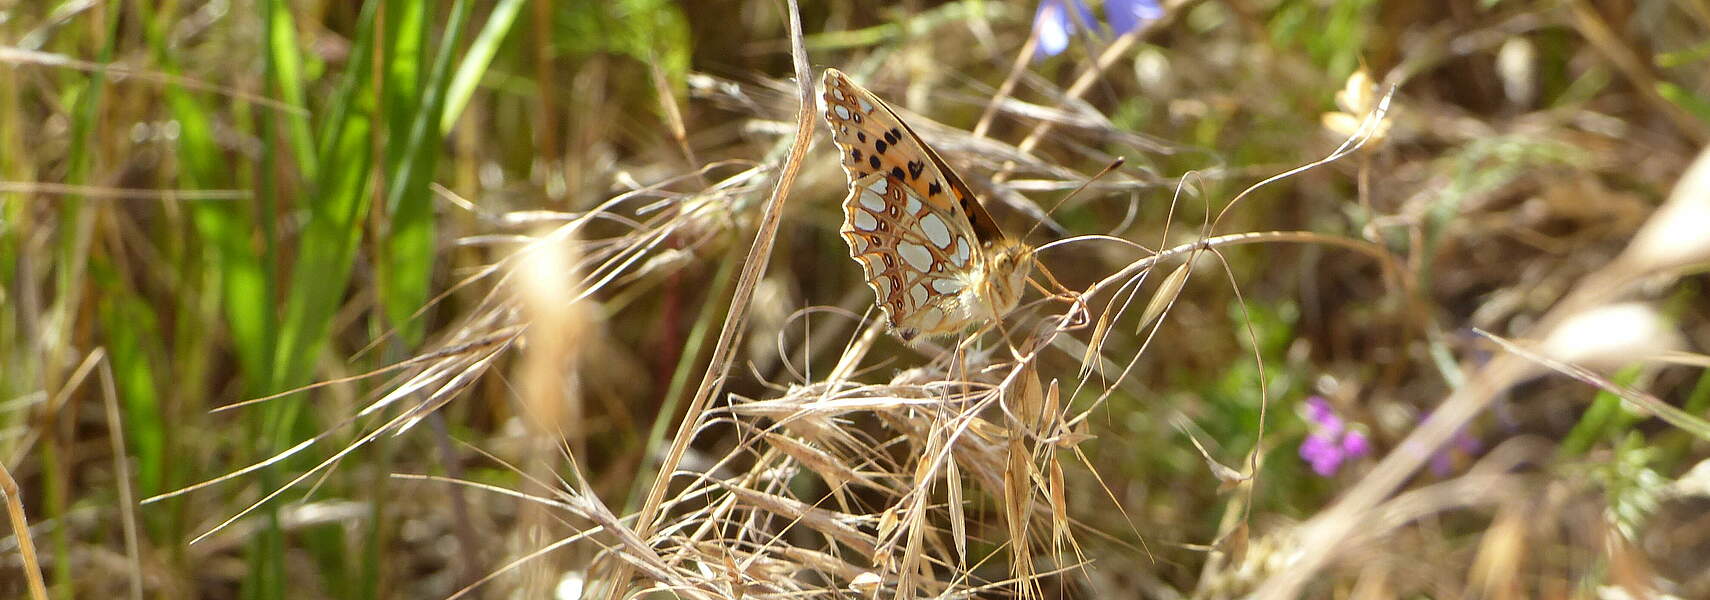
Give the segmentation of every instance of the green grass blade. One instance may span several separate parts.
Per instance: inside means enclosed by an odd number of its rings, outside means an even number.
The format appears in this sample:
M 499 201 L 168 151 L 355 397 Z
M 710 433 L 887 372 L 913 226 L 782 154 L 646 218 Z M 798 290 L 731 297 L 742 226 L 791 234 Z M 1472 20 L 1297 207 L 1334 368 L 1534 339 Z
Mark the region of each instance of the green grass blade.
M 84 79 L 81 86 L 70 84 L 71 126 L 65 182 L 71 184 L 90 184 L 100 140 L 101 117 L 107 82 L 105 70 L 97 70 L 86 75 L 71 75 Z M 70 232 L 88 232 L 90 215 L 84 209 L 82 196 L 71 195 L 63 199 L 58 217 L 60 231 L 68 233 L 60 236 L 56 259 L 56 300 L 52 312 L 61 313 L 58 318 L 72 322 L 81 303 L 83 278 L 88 267 L 88 237 Z M 70 482 L 66 479 L 65 458 L 56 438 L 51 439 L 40 454 L 43 471 L 46 475 L 47 519 L 64 519 L 70 503 Z M 72 597 L 76 588 L 72 567 L 71 542 L 65 527 L 53 528 L 50 546 L 55 557 L 52 568 L 53 590 L 64 598 Z M 118 15 L 100 13 L 105 19 L 97 23 L 105 26 L 96 62 L 105 65 L 112 62 L 118 40 Z M 63 337 L 44 345 L 48 353 L 63 355 L 71 346 L 72 327 L 52 333 Z M 57 385 L 65 374 L 52 370 L 59 357 L 51 357 L 43 363 L 48 370 L 45 380 Z
M 344 295 L 369 201 L 369 170 L 372 162 L 371 137 L 375 107 L 366 47 L 372 39 L 377 3 L 364 6 L 358 41 L 347 81 L 333 101 L 329 122 L 322 129 L 316 179 L 309 181 L 310 190 L 296 264 L 288 285 L 270 388 L 277 391 L 296 387 L 309 380 L 313 360 L 326 345 L 332 317 Z
M 523 4 L 523 0 L 501 0 L 493 9 L 486 23 L 473 40 L 450 83 L 446 93 L 446 100 L 439 125 L 440 135 L 449 135 L 495 56 L 501 44 L 507 37 Z
M 429 186 L 437 164 L 442 138 L 438 129 L 457 42 L 468 19 L 469 1 L 460 0 L 453 5 L 441 43 L 424 86 L 426 90 L 411 116 L 403 157 L 390 177 L 387 198 L 391 226 L 384 243 L 382 296 L 388 317 L 407 342 L 419 338 L 422 326 L 420 321 L 410 321 L 410 316 L 419 309 L 427 297 L 435 254 L 436 230 Z
M 299 44 L 288 3 L 280 1 L 267 2 L 267 60 L 272 72 L 272 83 L 280 99 L 293 106 L 306 106 L 306 95 L 303 85 L 304 78 Z M 312 134 L 307 117 L 302 115 L 286 115 L 287 139 L 302 178 L 307 181 L 315 181 L 318 168 Z

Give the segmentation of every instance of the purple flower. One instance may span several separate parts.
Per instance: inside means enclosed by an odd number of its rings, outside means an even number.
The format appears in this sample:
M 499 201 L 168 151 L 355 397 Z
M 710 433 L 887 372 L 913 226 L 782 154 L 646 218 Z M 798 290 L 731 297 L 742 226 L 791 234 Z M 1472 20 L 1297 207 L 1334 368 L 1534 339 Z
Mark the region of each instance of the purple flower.
M 1352 457 L 1358 457 L 1367 455 L 1370 451 L 1370 442 L 1367 436 L 1363 431 L 1348 431 L 1342 438 L 1342 451 Z
M 1119 35 L 1127 33 L 1150 21 L 1158 19 L 1164 16 L 1164 11 L 1158 0 L 1107 0 L 1105 7 L 1105 12 L 1107 20 L 1115 32 Z
M 1344 462 L 1365 456 L 1371 452 L 1369 437 L 1362 431 L 1349 428 L 1326 399 L 1313 395 L 1304 401 L 1302 410 L 1312 432 L 1301 442 L 1299 454 L 1319 476 L 1333 476 Z
M 1432 455 L 1430 459 L 1430 467 L 1433 473 L 1441 477 L 1445 477 L 1451 474 L 1456 464 L 1462 460 L 1478 455 L 1483 449 L 1482 442 L 1468 433 L 1463 429 L 1458 430 L 1449 443 Z
M 1308 420 L 1319 429 L 1327 432 L 1332 435 L 1340 433 L 1344 426 L 1343 422 L 1326 399 L 1320 396 L 1311 396 L 1305 400 L 1305 409 Z
M 1080 27 L 1097 28 L 1094 15 L 1082 0 L 1041 0 L 1037 7 L 1033 27 L 1038 43 L 1035 58 L 1058 55 L 1066 50 L 1073 35 Z M 1104 9 L 1107 20 L 1112 30 L 1119 35 L 1127 33 L 1150 21 L 1160 18 L 1164 13 L 1158 0 L 1106 0 Z
M 1037 7 L 1034 22 L 1034 34 L 1038 40 L 1037 57 L 1058 55 L 1066 49 L 1072 36 L 1080 24 L 1091 26 L 1094 22 L 1094 17 L 1086 5 L 1080 0 L 1041 0 Z M 1079 14 L 1071 15 L 1069 11 L 1071 7 Z
M 1321 476 L 1328 477 L 1335 474 L 1345 458 L 1342 452 L 1331 438 L 1311 433 L 1301 444 L 1299 448 L 1299 455 Z
M 1440 477 L 1445 477 L 1451 474 L 1456 468 L 1483 451 L 1483 444 L 1478 438 L 1468 433 L 1464 426 L 1455 431 L 1451 439 L 1429 456 L 1429 467 L 1433 473 Z M 1419 421 L 1422 426 L 1434 418 L 1434 413 L 1428 413 Z M 1411 452 L 1423 454 L 1423 447 L 1410 447 Z

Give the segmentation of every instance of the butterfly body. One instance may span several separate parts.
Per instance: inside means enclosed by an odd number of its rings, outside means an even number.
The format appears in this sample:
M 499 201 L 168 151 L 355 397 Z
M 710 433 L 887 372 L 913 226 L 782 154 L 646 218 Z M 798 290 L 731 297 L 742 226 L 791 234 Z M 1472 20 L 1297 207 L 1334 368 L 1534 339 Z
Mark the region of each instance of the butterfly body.
M 861 264 L 891 328 L 907 340 L 919 335 L 955 334 L 969 327 L 996 322 L 1019 302 L 1033 261 L 1032 248 L 1004 235 L 979 201 L 949 167 L 888 105 L 835 69 L 828 69 L 824 76 L 826 113 L 851 188 L 843 204 L 845 218 L 839 232 L 850 247 L 851 257 Z

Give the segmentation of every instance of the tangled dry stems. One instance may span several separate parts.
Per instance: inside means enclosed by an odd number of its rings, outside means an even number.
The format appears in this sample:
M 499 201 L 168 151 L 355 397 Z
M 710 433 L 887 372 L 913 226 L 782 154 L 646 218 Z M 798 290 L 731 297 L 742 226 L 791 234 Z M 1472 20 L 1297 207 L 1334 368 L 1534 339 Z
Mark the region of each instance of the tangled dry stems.
M 1077 535 L 1108 533 L 1075 522 L 1065 474 L 1083 471 L 1075 460 L 1087 423 L 1150 346 L 1117 361 L 1101 351 L 1117 322 L 1135 306 L 1150 269 L 1168 257 L 1186 259 L 1159 282 L 1135 320 L 1153 333 L 1185 286 L 1197 253 L 1240 243 L 1300 242 L 1341 246 L 1376 258 L 1397 293 L 1410 295 L 1391 256 L 1371 243 L 1298 232 L 1258 232 L 1211 236 L 1215 220 L 1198 241 L 1145 257 L 1107 273 L 1066 302 L 1042 304 L 1007 336 L 992 333 L 979 344 L 924 347 L 926 366 L 903 371 L 887 383 L 861 383 L 879 329 L 856 327 L 830 375 L 783 385 L 775 398 L 711 394 L 727 375 L 738 333 L 719 336 L 728 358 L 715 361 L 701 395 L 706 406 L 692 409 L 669 464 L 674 466 L 696 439 L 735 439 L 702 462 L 669 470 L 650 491 L 659 501 L 637 524 L 602 503 L 573 464 L 582 453 L 542 402 L 530 402 L 543 434 L 565 439 L 562 455 L 573 465 L 571 482 L 534 480 L 548 495 L 484 488 L 529 499 L 571 517 L 581 531 L 514 562 L 518 566 L 566 544 L 586 542 L 602 549 L 600 572 L 616 594 L 628 590 L 624 570 L 639 573 L 642 588 L 705 598 L 840 596 L 845 589 L 868 595 L 967 597 L 996 589 L 1036 597 L 1062 573 L 1086 571 Z M 541 318 L 566 306 L 633 297 L 691 260 L 694 250 L 727 241 L 727 232 L 749 230 L 750 203 L 778 173 L 769 165 L 714 163 L 685 175 L 633 190 L 581 214 L 513 213 L 492 216 L 506 227 L 556 226 L 546 232 L 474 239 L 468 243 L 518 245 L 506 258 L 467 277 L 447 295 L 480 282 L 492 284 L 484 299 L 426 353 L 394 368 L 405 371 L 351 421 L 397 411 L 322 468 L 378 435 L 403 433 L 477 382 L 509 351 L 540 357 L 538 373 L 578 369 L 573 351 L 555 341 L 586 342 L 601 335 L 598 320 L 586 314 Z M 1421 453 L 1394 453 L 1384 476 L 1361 481 L 1362 493 L 1301 528 L 1283 527 L 1246 541 L 1246 500 L 1231 507 L 1193 597 L 1212 598 L 1245 594 L 1267 582 L 1266 593 L 1286 597 L 1323 566 L 1435 513 L 1485 506 L 1498 516 L 1476 561 L 1488 567 L 1479 585 L 1503 586 L 1500 566 L 1514 563 L 1513 539 L 1547 539 L 1542 527 L 1529 528 L 1513 515 L 1538 495 L 1513 467 L 1544 454 L 1523 442 L 1498 447 L 1468 475 L 1397 494 L 1400 479 L 1418 470 Z M 1568 314 L 1595 308 L 1641 276 L 1678 273 L 1705 258 L 1670 254 L 1648 234 L 1627 259 L 1587 279 L 1596 296 L 1562 303 Z M 1076 184 L 1074 171 L 1034 158 L 1022 147 L 939 131 L 959 143 L 988 150 L 1000 182 L 1015 171 L 1056 179 L 1009 180 L 1024 187 L 1059 189 Z M 1433 448 L 1521 372 L 1511 359 L 1499 373 L 1419 436 L 1417 448 Z M 575 278 L 566 287 L 518 291 L 514 263 L 562 251 Z M 1257 446 L 1238 469 L 1207 463 L 1239 495 L 1247 494 L 1266 449 Z M 577 384 L 537 374 L 534 393 L 546 398 L 573 395 Z M 1091 405 L 1068 407 L 1058 380 L 1100 389 Z M 1007 100 L 991 106 L 1080 127 L 1097 126 L 1035 111 Z M 1065 371 L 1042 365 L 1042 353 L 1055 349 L 1080 367 Z M 1587 510 L 1569 489 L 1550 515 Z M 763 268 L 749 264 L 738 297 L 751 296 Z M 1044 220 L 1044 211 L 1013 196 L 1002 196 L 1021 213 Z M 1702 221 L 1688 201 L 1666 223 Z M 1094 189 L 1119 190 L 1156 182 L 1125 178 Z M 780 346 L 813 347 L 779 333 Z M 319 437 L 262 464 L 303 451 Z M 1086 327 L 1086 339 L 1060 334 Z M 800 167 L 800 151 L 781 170 Z

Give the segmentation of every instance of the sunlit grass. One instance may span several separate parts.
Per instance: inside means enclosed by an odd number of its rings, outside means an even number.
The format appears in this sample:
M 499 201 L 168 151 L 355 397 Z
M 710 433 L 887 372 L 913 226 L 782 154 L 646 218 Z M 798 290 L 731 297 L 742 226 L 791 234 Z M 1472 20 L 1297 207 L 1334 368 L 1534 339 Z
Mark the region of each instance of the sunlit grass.
M 762 1 L 19 3 L 0 9 L 0 463 L 16 481 L 33 536 L 0 540 L 0 596 L 33 595 L 23 565 L 38 558 L 49 597 L 441 597 L 653 590 L 694 598 L 955 595 L 1046 597 L 1579 597 L 1710 596 L 1697 529 L 1710 451 L 1704 298 L 1710 126 L 1703 9 L 1659 2 L 1626 13 L 1594 3 L 1464 2 L 1407 8 L 1375 1 L 1162 2 L 1163 17 L 1119 37 L 1106 10 L 1135 0 L 1095 2 L 1060 54 L 1030 56 L 1036 2 L 816 3 L 801 7 L 802 37 L 791 37 L 787 4 Z M 1039 255 L 1053 282 L 980 339 L 905 343 L 873 326 L 872 297 L 836 232 L 845 185 L 810 85 L 834 66 L 899 106 L 1011 231 L 1050 248 Z M 1301 444 L 1351 432 L 1370 443 L 1315 463 Z M 1117 157 L 1124 166 L 1068 196 Z

